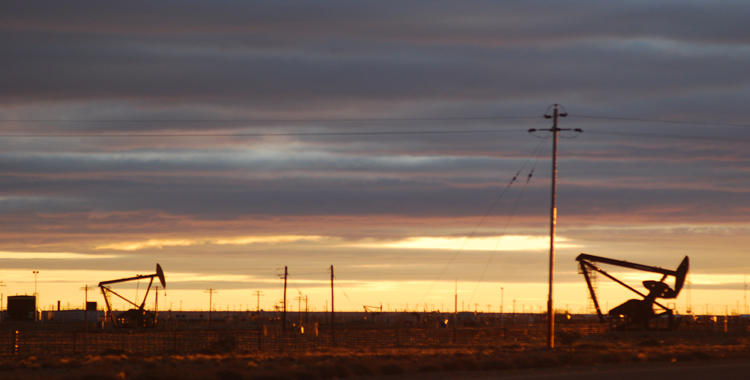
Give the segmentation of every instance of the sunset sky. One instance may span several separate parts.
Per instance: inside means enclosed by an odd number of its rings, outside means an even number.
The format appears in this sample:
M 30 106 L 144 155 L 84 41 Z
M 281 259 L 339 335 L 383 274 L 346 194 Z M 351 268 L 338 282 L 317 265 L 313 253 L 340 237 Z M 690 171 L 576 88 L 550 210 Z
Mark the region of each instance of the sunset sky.
M 453 309 L 454 290 L 467 310 L 518 311 L 543 309 L 547 298 L 551 156 L 550 133 L 527 130 L 551 128 L 544 116 L 556 102 L 568 112 L 559 127 L 583 129 L 583 133 L 563 132 L 559 143 L 558 218 L 555 307 L 578 312 L 588 310 L 587 289 L 574 259 L 580 252 L 674 269 L 686 254 L 691 259 L 690 292 L 684 291 L 675 303 L 681 313 L 691 303 L 695 312 L 745 311 L 745 276 L 750 270 L 750 110 L 750 3 L 746 1 L 267 1 L 5 1 L 0 8 L 0 274 L 3 296 L 34 293 L 35 270 L 41 305 L 82 306 L 85 285 L 152 272 L 158 262 L 167 274 L 167 293 L 160 292 L 160 308 L 208 309 L 210 288 L 218 310 L 256 308 L 255 291 L 263 291 L 259 307 L 269 310 L 282 299 L 282 267 L 289 266 L 289 302 L 296 311 L 300 294 L 319 312 L 330 306 L 330 265 L 335 266 L 337 310 L 355 310 L 382 304 L 385 309 Z M 618 286 L 600 278 L 602 305 L 610 308 L 632 297 Z M 641 290 L 640 281 L 658 276 L 607 267 Z M 117 286 L 124 294 L 141 297 L 146 283 Z M 104 303 L 96 290 L 88 298 Z

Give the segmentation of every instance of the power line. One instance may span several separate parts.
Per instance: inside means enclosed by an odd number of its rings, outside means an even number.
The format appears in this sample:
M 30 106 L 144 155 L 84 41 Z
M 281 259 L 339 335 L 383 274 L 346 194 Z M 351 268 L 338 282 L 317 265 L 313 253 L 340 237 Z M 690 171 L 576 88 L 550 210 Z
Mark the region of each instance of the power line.
M 103 123 L 113 124 L 134 123 L 141 124 L 198 123 L 217 123 L 224 124 L 247 123 L 314 123 L 318 122 L 335 123 L 358 123 L 381 122 L 413 122 L 436 121 L 480 121 L 538 119 L 538 116 L 480 116 L 478 117 L 445 117 L 423 118 L 320 118 L 294 119 L 0 119 L 0 123 L 42 123 L 53 124 L 58 123 L 62 124 L 71 123 Z M 631 118 L 611 116 L 581 115 L 570 114 L 569 117 L 576 118 L 621 121 L 646 122 L 689 125 L 740 127 L 749 128 L 750 124 L 739 124 L 661 119 Z
M 623 117 L 592 116 L 590 115 L 569 115 L 569 117 L 575 118 L 607 120 L 622 121 L 645 122 L 659 123 L 676 124 L 689 125 L 712 126 L 741 127 L 749 129 L 750 125 L 746 124 L 737 124 L 719 123 L 711 122 L 689 121 L 676 120 L 654 119 L 627 118 Z
M 705 141 L 731 142 L 734 143 L 750 143 L 750 139 L 736 138 L 711 137 L 709 136 L 692 136 L 682 135 L 660 134 L 647 133 L 629 132 L 609 132 L 592 130 L 587 128 L 586 132 L 589 134 L 610 135 L 617 136 L 642 137 L 655 138 L 688 140 Z
M 272 133 L 216 133 L 212 134 L 198 133 L 154 134 L 150 133 L 138 134 L 129 133 L 125 134 L 74 133 L 64 134 L 0 134 L 0 138 L 75 138 L 84 137 L 107 138 L 142 138 L 146 137 L 151 138 L 155 137 L 166 138 L 189 137 L 272 137 L 276 136 L 280 137 L 297 136 L 351 136 L 384 135 L 413 135 L 462 134 L 485 133 L 524 132 L 526 130 L 449 130 L 447 131 L 401 131 L 379 132 L 320 132 Z
M 542 150 L 540 148 L 534 164 L 527 176 L 526 182 L 522 188 L 521 191 L 512 208 L 509 216 L 493 250 L 490 255 L 489 259 L 485 265 L 469 301 L 470 305 L 484 279 L 487 271 L 496 253 L 501 242 L 502 237 L 505 236 L 507 230 L 511 221 L 516 214 L 516 210 L 521 200 L 532 177 L 538 162 L 542 154 Z M 546 139 L 542 144 L 542 148 L 546 143 Z
M 469 121 L 502 120 L 537 119 L 540 117 L 520 116 L 503 117 L 497 116 L 488 116 L 484 117 L 447 117 L 425 118 L 362 118 L 340 119 L 311 118 L 307 119 L 177 119 L 173 120 L 165 119 L 0 119 L 0 123 L 105 123 L 216 123 L 303 123 L 326 122 L 350 122 L 354 123 L 375 122 L 395 122 L 428 121 Z
M 431 283 L 429 287 L 418 303 L 422 303 L 432 290 L 435 285 L 440 281 L 447 270 L 452 264 L 468 243 L 471 238 L 473 238 L 480 227 L 486 220 L 509 189 L 516 181 L 521 172 L 523 171 L 526 166 L 542 147 L 546 143 L 546 139 L 543 139 L 535 148 L 532 153 L 523 164 L 521 168 L 512 178 L 487 211 L 469 235 L 464 240 L 464 241 L 460 247 L 445 265 L 435 281 Z

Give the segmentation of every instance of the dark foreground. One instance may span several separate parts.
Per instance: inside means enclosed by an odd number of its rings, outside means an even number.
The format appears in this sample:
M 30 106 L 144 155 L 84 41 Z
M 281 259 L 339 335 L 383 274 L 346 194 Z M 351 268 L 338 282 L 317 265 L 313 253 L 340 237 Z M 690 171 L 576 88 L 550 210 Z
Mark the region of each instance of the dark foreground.
M 666 379 L 697 380 L 719 379 L 726 380 L 742 380 L 747 379 L 750 372 L 750 362 L 743 360 L 732 361 L 710 361 L 679 363 L 675 362 L 605 365 L 563 368 L 530 369 L 522 370 L 472 372 L 462 372 L 400 375 L 387 378 L 391 380 L 490 380 L 496 379 L 511 380 L 604 380 L 662 380 Z M 383 379 L 387 377 L 380 376 L 369 379 Z
M 19 380 L 31 379 L 92 380 L 130 379 L 183 380 L 324 379 L 344 378 L 441 379 L 490 379 L 499 378 L 536 379 L 600 379 L 615 380 L 622 378 L 645 380 L 651 379 L 678 378 L 683 380 L 710 378 L 733 379 L 742 374 L 745 379 L 750 367 L 743 362 L 750 358 L 750 336 L 721 333 L 640 333 L 592 335 L 551 350 L 544 347 L 544 341 L 512 342 L 504 341 L 495 345 L 488 344 L 472 347 L 441 347 L 358 349 L 333 348 L 317 350 L 295 351 L 237 352 L 221 354 L 168 355 L 151 356 L 112 352 L 106 355 L 90 355 L 10 356 L 0 359 L 0 379 Z

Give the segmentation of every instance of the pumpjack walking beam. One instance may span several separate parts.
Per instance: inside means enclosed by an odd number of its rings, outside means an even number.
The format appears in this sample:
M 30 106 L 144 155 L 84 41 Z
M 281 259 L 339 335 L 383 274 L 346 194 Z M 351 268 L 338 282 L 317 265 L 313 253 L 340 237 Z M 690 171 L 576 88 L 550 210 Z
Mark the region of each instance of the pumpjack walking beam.
M 135 307 L 139 310 L 143 310 L 151 287 L 155 278 L 158 278 L 161 284 L 163 289 L 166 289 L 166 282 L 164 273 L 158 262 L 156 265 L 156 273 L 151 275 L 137 275 L 137 276 L 114 280 L 103 281 L 98 284 L 104 297 L 106 308 L 107 306 L 107 313 L 113 326 L 118 326 L 117 322 L 112 313 L 112 308 L 108 298 L 108 294 L 113 294 Z M 139 305 L 132 301 L 124 297 L 111 289 L 108 285 L 140 280 L 142 279 L 149 279 L 150 281 L 143 299 L 142 303 Z
M 592 270 L 602 274 L 608 278 L 646 299 L 647 296 L 616 278 L 598 267 L 595 263 L 600 263 L 632 269 L 648 272 L 662 274 L 662 279 L 658 282 L 663 283 L 670 276 L 675 277 L 675 285 L 673 289 L 666 286 L 665 290 L 657 296 L 660 298 L 670 299 L 678 296 L 684 284 L 689 267 L 689 259 L 686 255 L 676 270 L 665 269 L 660 267 L 644 265 L 635 263 L 582 253 L 576 259 L 580 265 L 592 299 L 596 308 L 598 316 L 601 322 L 606 321 L 602 313 L 588 273 Z M 665 310 L 669 309 L 655 300 L 652 302 Z

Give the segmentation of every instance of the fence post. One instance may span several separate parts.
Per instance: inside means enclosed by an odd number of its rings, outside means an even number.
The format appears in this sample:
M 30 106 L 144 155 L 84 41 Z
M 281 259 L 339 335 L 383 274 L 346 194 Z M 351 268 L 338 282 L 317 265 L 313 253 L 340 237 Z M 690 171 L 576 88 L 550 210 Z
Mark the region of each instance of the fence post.
M 13 349 L 14 355 L 18 355 L 19 353 L 19 331 L 17 330 L 14 331 L 13 344 Z

